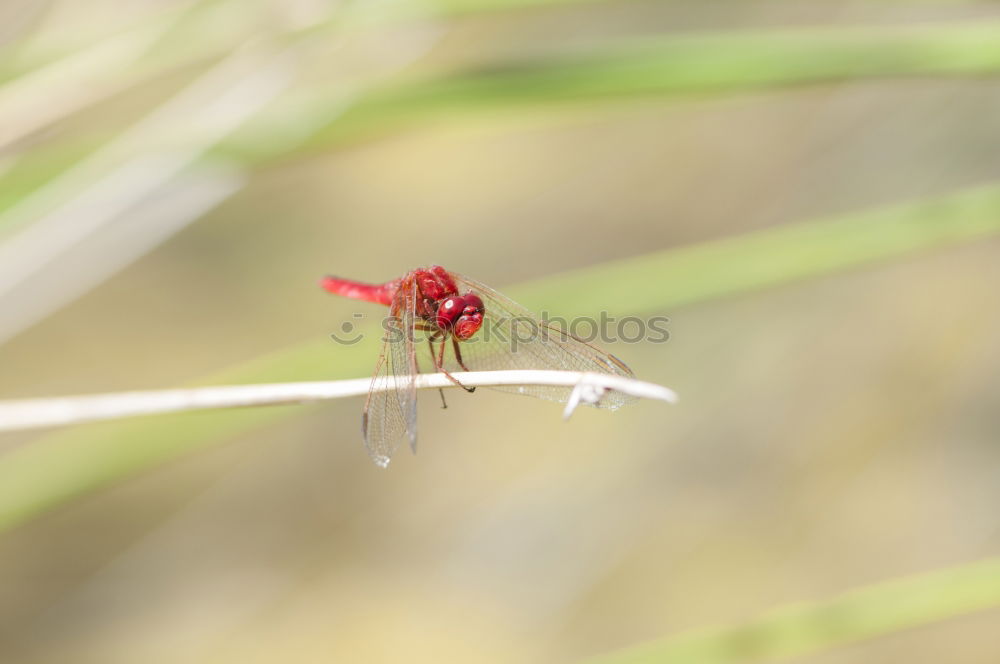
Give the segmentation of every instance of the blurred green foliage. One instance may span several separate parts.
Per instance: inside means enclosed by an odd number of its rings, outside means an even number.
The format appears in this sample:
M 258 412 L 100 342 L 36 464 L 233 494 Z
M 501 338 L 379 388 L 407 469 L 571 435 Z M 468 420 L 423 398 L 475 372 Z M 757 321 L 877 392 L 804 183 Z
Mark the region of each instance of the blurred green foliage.
M 346 350 L 324 340 L 293 343 L 279 352 L 261 353 L 273 338 L 288 343 L 275 329 L 290 327 L 288 312 L 315 306 L 312 300 L 295 300 L 283 317 L 267 307 L 280 307 L 284 299 L 267 289 L 303 265 L 312 273 L 318 254 L 309 237 L 324 237 L 331 255 L 356 268 L 397 269 L 401 256 L 424 263 L 415 246 L 469 261 L 471 257 L 523 284 L 503 290 L 531 308 L 582 317 L 606 306 L 623 315 L 668 312 L 730 300 L 735 310 L 698 328 L 704 334 L 724 328 L 758 292 L 905 257 L 911 262 L 931 251 L 987 239 L 1000 231 L 1000 187 L 969 185 L 994 181 L 993 144 L 983 144 L 976 133 L 946 132 L 938 170 L 928 168 L 926 192 L 917 177 L 905 171 L 905 144 L 935 129 L 912 120 L 905 124 L 906 99 L 919 99 L 922 90 L 886 101 L 880 129 L 864 134 L 869 138 L 901 132 L 899 141 L 866 152 L 865 138 L 859 138 L 858 160 L 815 171 L 812 191 L 826 193 L 827 203 L 800 217 L 793 179 L 840 143 L 851 141 L 851 131 L 823 135 L 812 153 L 798 159 L 773 153 L 765 139 L 757 156 L 762 170 L 775 163 L 775 195 L 749 199 L 758 209 L 772 206 L 795 218 L 816 220 L 742 226 L 737 216 L 704 233 L 675 210 L 658 209 L 665 199 L 682 207 L 684 196 L 666 186 L 689 175 L 681 167 L 716 149 L 712 159 L 722 166 L 743 141 L 752 148 L 756 129 L 751 123 L 715 143 L 697 120 L 669 115 L 694 103 L 708 116 L 717 100 L 720 104 L 772 94 L 789 98 L 832 86 L 863 87 L 905 81 L 915 87 L 933 82 L 951 84 L 940 96 L 941 116 L 952 113 L 949 128 L 977 123 L 990 136 L 990 93 L 1000 70 L 1000 21 L 989 6 L 975 3 L 848 3 L 842 16 L 820 3 L 681 3 L 576 2 L 571 0 L 437 0 L 434 3 L 178 1 L 149 7 L 115 7 L 112 3 L 49 3 L 49 8 L 18 0 L 2 10 L 11 29 L 0 44 L 0 242 L 39 225 L 52 213 L 82 205 L 150 156 L 187 159 L 171 174 L 170 185 L 206 182 L 229 174 L 245 185 L 250 202 L 197 225 L 206 235 L 181 237 L 163 251 L 180 269 L 155 254 L 138 262 L 136 285 L 119 276 L 96 292 L 112 298 L 112 321 L 88 298 L 69 320 L 110 338 L 80 341 L 82 350 L 63 368 L 50 369 L 70 380 L 135 374 L 154 377 L 176 370 L 199 384 L 359 377 L 372 368 L 375 336 Z M 662 469 L 693 459 L 672 456 L 668 465 L 658 450 L 664 430 L 672 440 L 687 440 L 703 429 L 714 431 L 701 440 L 709 449 L 726 450 L 712 458 L 720 482 L 726 482 L 726 454 L 751 454 L 753 436 L 791 441 L 784 451 L 794 479 L 798 443 L 820 441 L 838 412 L 850 433 L 852 414 L 881 411 L 864 384 L 830 378 L 831 390 L 823 397 L 793 389 L 794 406 L 774 399 L 761 411 L 738 405 L 744 394 L 711 400 L 729 382 L 732 367 L 713 363 L 715 349 L 708 343 L 698 356 L 691 345 L 676 359 L 678 380 L 687 382 L 695 404 L 687 424 L 669 426 L 653 415 L 642 426 L 596 424 L 579 446 L 583 457 L 579 467 L 543 460 L 531 467 L 517 445 L 532 442 L 521 432 L 510 444 L 517 461 L 498 456 L 498 475 L 478 479 L 475 487 L 458 484 L 450 495 L 442 479 L 460 462 L 425 462 L 438 476 L 422 488 L 439 489 L 442 496 L 463 495 L 455 517 L 454 552 L 462 542 L 491 542 L 482 523 L 503 522 L 504 509 L 520 514 L 506 534 L 488 550 L 530 540 L 532 519 L 548 514 L 556 524 L 583 510 L 606 546 L 620 537 L 619 516 L 599 513 L 606 499 L 648 483 L 650 493 L 616 505 L 623 514 L 635 509 L 642 524 L 631 548 L 603 549 L 596 559 L 640 560 L 647 545 L 652 552 L 673 551 L 675 534 L 667 525 L 696 528 L 701 510 L 710 511 L 718 495 L 730 504 L 751 502 L 747 485 L 704 496 L 695 490 L 688 508 L 694 516 L 671 516 L 666 485 L 684 486 L 684 479 Z M 58 518 L 83 510 L 94 495 L 112 495 L 141 471 L 169 473 L 189 453 L 239 438 L 269 437 L 280 426 L 306 428 L 293 438 L 313 440 L 324 428 L 307 422 L 327 409 L 277 407 L 96 424 L 11 443 L 0 456 L 0 531 L 6 531 L 12 588 L 21 575 L 16 572 L 35 564 L 46 538 L 33 533 L 55 522 L 53 540 L 65 547 L 92 546 L 73 524 L 59 531 Z M 897 635 L 911 628 L 1000 606 L 995 558 L 882 583 L 834 599 L 780 609 L 748 624 L 731 596 L 720 602 L 724 620 L 739 626 L 678 634 L 598 660 L 607 662 L 736 662 L 833 651 L 836 646 L 878 636 Z M 601 202 L 590 197 L 597 186 L 559 193 L 559 174 L 574 168 L 561 152 L 578 153 L 571 139 L 548 148 L 556 156 L 535 171 L 529 163 L 517 164 L 547 180 L 541 194 L 560 215 L 550 222 L 562 235 L 549 235 L 531 215 L 519 215 L 516 195 L 502 205 L 489 192 L 510 173 L 484 171 L 482 179 L 462 178 L 462 167 L 445 162 L 455 132 L 553 131 L 611 117 L 612 121 L 647 123 L 635 131 L 651 144 L 669 134 L 669 125 L 686 121 L 695 149 L 685 154 L 683 139 L 673 135 L 662 144 L 674 151 L 657 164 L 671 170 L 652 174 L 628 163 L 624 171 L 645 184 L 615 202 L 604 228 L 581 228 L 572 211 L 575 199 Z M 426 540 L 408 534 L 420 530 L 421 514 L 450 515 L 434 509 L 435 496 L 417 502 L 415 486 L 393 486 L 400 497 L 414 501 L 401 522 L 394 522 L 387 498 L 360 498 L 387 488 L 376 480 L 357 486 L 359 476 L 344 459 L 345 513 L 310 519 L 291 509 L 269 517 L 272 524 L 301 519 L 303 532 L 323 530 L 326 517 L 335 543 L 329 550 L 303 537 L 320 551 L 347 549 L 343 566 L 309 568 L 336 576 L 360 566 L 374 551 L 404 589 L 383 590 L 378 573 L 343 596 L 361 604 L 375 596 L 373 613 L 390 613 L 406 594 L 438 600 L 448 593 L 421 591 L 425 558 L 393 563 L 384 529 L 419 548 Z M 976 361 L 961 361 L 959 349 L 988 347 L 991 306 L 975 302 L 960 310 L 973 323 L 943 332 L 936 354 L 916 353 L 899 373 L 904 376 L 890 386 L 915 403 L 935 403 L 919 372 L 943 368 L 941 419 L 929 421 L 958 452 L 974 454 L 961 440 L 978 440 L 971 417 L 947 429 L 949 413 L 978 402 L 972 393 Z M 655 609 L 657 590 L 625 577 L 616 585 L 592 570 L 579 573 L 592 601 L 577 600 L 556 621 L 577 626 L 568 630 L 560 655 L 605 651 L 610 640 L 661 630 Z M 765 391 L 772 372 L 790 374 L 786 346 L 795 346 L 794 325 L 808 326 L 791 305 L 779 310 L 791 331 L 785 344 L 749 334 L 737 356 L 749 356 L 746 374 L 762 376 L 752 385 Z M 141 323 L 129 318 L 128 304 L 155 299 L 164 309 L 176 308 L 176 324 L 163 337 L 132 339 L 133 349 L 115 347 L 114 333 Z M 30 329 L 0 354 L 8 368 L 51 359 L 66 351 L 56 324 Z M 483 564 L 496 580 L 457 566 L 430 578 L 447 587 L 449 575 L 476 577 L 476 609 L 503 611 L 488 600 L 512 588 L 508 563 Z M 444 210 L 468 204 L 483 220 L 450 219 L 435 228 L 431 214 L 417 222 L 400 191 L 412 183 L 414 191 L 437 192 Z M 892 304 L 900 310 L 929 298 L 943 308 L 980 291 L 957 282 L 939 287 L 940 275 L 919 280 L 920 293 L 894 291 Z M 626 615 L 656 616 L 656 624 L 608 621 L 608 637 L 572 613 L 602 603 L 602 593 L 623 593 Z M 836 98 L 789 113 L 789 133 L 820 124 L 822 112 L 878 116 L 874 96 L 836 106 Z M 400 207 L 385 216 L 406 218 L 389 223 L 376 214 L 354 221 L 349 201 L 354 173 L 375 173 L 364 183 L 362 198 L 402 197 Z M 31 621 L 77 582 L 54 583 L 51 593 L 30 583 L 22 596 L 12 589 L 9 601 Z M 867 459 L 867 446 L 892 437 L 892 413 L 832 445 Z M 205 376 L 204 367 L 220 366 L 227 349 L 213 348 L 206 311 L 216 314 L 217 339 L 249 340 L 242 362 Z M 926 346 L 902 334 L 872 345 L 840 348 L 840 361 Z M 534 243 L 545 247 L 537 274 L 505 252 L 500 233 L 520 234 L 526 254 Z M 771 554 L 755 551 L 756 540 L 741 543 L 732 557 L 742 562 L 766 557 L 768 569 L 781 569 L 781 535 L 771 542 Z M 671 382 L 665 359 L 654 349 L 637 349 L 639 375 Z M 445 632 L 450 646 L 461 642 L 467 629 L 482 629 L 466 608 L 449 606 L 445 599 L 426 615 L 455 612 L 470 623 Z M 59 380 L 8 374 L 5 389 L 49 390 L 63 388 Z M 455 413 L 451 443 L 470 442 L 462 431 L 481 431 L 483 440 L 492 440 L 479 418 Z M 643 215 L 638 192 L 663 187 L 663 199 L 652 197 L 655 222 L 629 225 L 628 215 Z M 679 605 L 696 615 L 700 596 L 711 599 L 720 582 L 709 574 L 691 581 L 699 596 Z M 873 185 L 875 196 L 852 199 L 850 184 L 840 184 L 855 166 Z M 893 481 L 905 489 L 924 467 L 878 478 L 890 485 L 877 495 L 892 504 Z M 712 447 L 738 435 L 719 426 L 719 412 L 750 424 L 737 430 L 748 439 L 732 447 Z M 86 347 L 143 359 L 89 367 Z M 246 654 L 240 645 L 218 646 L 199 661 L 232 661 Z M 529 651 L 532 658 L 550 662 L 553 656 L 500 644 L 492 655 L 499 662 Z M 536 444 L 547 441 L 547 420 L 528 415 L 520 431 L 537 431 Z M 838 360 L 815 366 L 799 358 L 803 373 L 838 375 Z M 951 102 L 951 90 L 975 89 L 968 115 Z M 718 182 L 713 179 L 688 210 L 712 207 Z M 118 633 L 103 646 L 98 635 L 94 653 L 127 649 L 128 637 Z M 346 424 L 338 416 L 336 437 L 358 444 L 355 418 Z M 910 454 L 937 469 L 936 456 L 922 457 L 917 435 L 898 437 L 914 450 Z M 201 347 L 202 364 L 159 358 Z M 647 523 L 670 531 L 665 543 L 642 539 Z M 112 545 L 95 555 L 94 569 L 113 562 L 120 550 Z M 428 132 L 439 141 L 426 151 L 434 161 L 420 161 L 420 133 Z M 951 522 L 924 504 L 927 520 L 940 526 L 946 539 Z M 384 531 L 365 532 L 348 509 L 355 509 Z M 533 496 L 530 477 L 545 489 L 517 513 L 519 496 Z M 855 400 L 836 401 L 841 384 L 863 392 Z M 780 127 L 785 117 L 778 108 L 756 116 Z M 829 475 L 816 475 L 835 488 L 842 469 L 833 462 Z M 961 257 L 932 275 L 961 274 Z M 918 421 L 931 407 L 905 409 L 903 419 Z M 40 643 L 59 642 L 61 632 L 37 631 Z M 461 511 L 474 509 L 473 489 L 483 488 L 481 514 Z M 508 602 L 526 613 L 540 603 L 516 598 Z M 302 203 L 295 188 L 301 174 L 311 187 Z M 145 210 L 167 207 L 173 196 L 161 194 Z M 227 328 L 224 317 L 250 311 L 238 320 L 247 326 Z M 617 453 L 600 457 L 601 443 L 613 438 Z M 535 626 L 511 630 L 529 643 Z M 238 510 L 224 511 L 221 522 L 239 522 Z M 322 610 L 305 610 L 318 624 L 327 624 Z M 480 643 L 471 647 L 486 662 L 490 647 Z M 966 473 L 989 464 L 960 460 Z M 401 154 L 392 151 L 392 136 L 406 142 Z M 268 217 L 267 201 L 274 197 L 278 219 Z M 281 600 L 266 605 L 265 612 L 281 613 Z M 366 146 L 387 151 L 378 157 L 365 156 Z M 758 494 L 766 496 L 771 481 L 763 476 Z M 564 566 L 543 567 L 546 581 Z M 114 503 L 124 515 L 131 503 L 126 498 Z M 476 562 L 493 560 L 486 553 L 467 555 Z M 60 565 L 78 564 L 72 554 L 58 559 Z M 718 537 L 739 537 L 737 524 Z M 180 505 L 184 490 L 178 489 L 169 505 Z M 156 521 L 156 514 L 141 512 L 138 521 Z M 406 610 L 391 625 L 409 624 Z M 282 489 L 293 493 L 299 487 L 292 479 Z M 868 291 L 864 285 L 851 292 L 859 299 Z M 491 495 L 486 487 L 494 480 L 501 488 Z M 865 539 L 863 524 L 849 532 Z M 83 586 L 96 572 L 79 573 Z M 303 545 L 301 556 L 321 557 Z M 586 562 L 586 552 L 564 546 Z M 890 309 L 876 302 L 864 311 Z M 128 539 L 111 526 L 107 535 Z M 414 162 L 393 175 L 400 161 Z M 254 492 L 267 492 L 268 484 L 254 485 Z M 800 585 L 813 591 L 822 580 Z M 887 158 L 896 171 L 878 166 Z M 712 170 L 690 172 L 712 178 Z M 826 384 L 808 383 L 816 393 Z M 331 153 L 345 162 L 328 163 Z M 761 330 L 767 317 L 754 318 Z
M 510 294 L 537 309 L 559 302 L 559 313 L 569 318 L 593 315 L 602 302 L 615 302 L 620 311 L 632 315 L 660 311 L 825 274 L 875 261 L 1000 233 L 1000 187 L 990 187 L 873 212 L 765 230 L 756 233 L 596 266 L 512 288 Z M 0 457 L 0 532 L 76 496 L 205 445 L 221 443 L 229 437 L 295 413 L 297 408 L 275 408 L 160 417 L 150 420 L 81 427 L 79 431 L 61 432 Z M 337 356 L 337 365 L 332 364 L 333 344 L 311 344 L 287 349 L 198 381 L 202 384 L 251 383 L 349 378 L 365 374 L 378 351 L 374 327 L 361 344 Z M 655 289 L 635 289 L 630 286 L 646 279 L 660 285 Z
M 900 580 L 891 581 L 860 589 L 829 601 L 785 607 L 746 625 L 679 635 L 627 651 L 587 661 L 610 664 L 634 664 L 658 662 L 713 664 L 780 659 L 797 656 L 856 641 L 916 627 L 968 613 L 996 607 L 1000 600 L 1000 559 L 993 559 Z

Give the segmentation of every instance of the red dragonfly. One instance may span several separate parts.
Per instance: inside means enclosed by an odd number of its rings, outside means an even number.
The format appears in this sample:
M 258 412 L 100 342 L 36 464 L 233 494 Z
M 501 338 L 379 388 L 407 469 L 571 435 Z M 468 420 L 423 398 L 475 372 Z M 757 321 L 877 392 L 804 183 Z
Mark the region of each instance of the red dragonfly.
M 416 376 L 420 371 L 416 353 L 418 332 L 425 335 L 433 370 L 445 374 L 452 382 L 470 392 L 476 388 L 463 385 L 454 372 L 523 369 L 586 371 L 633 377 L 632 371 L 619 359 L 562 330 L 542 322 L 525 309 L 488 286 L 438 266 L 415 269 L 399 279 L 374 285 L 327 275 L 320 285 L 333 294 L 389 306 L 389 314 L 383 326 L 385 333 L 383 347 L 376 366 L 363 414 L 363 432 L 368 453 L 379 466 L 386 467 L 401 439 L 407 436 L 415 452 L 416 440 Z M 564 402 L 569 398 L 573 388 L 529 385 L 498 389 Z M 611 391 L 597 405 L 614 410 L 634 398 Z M 394 387 L 384 389 L 391 379 Z

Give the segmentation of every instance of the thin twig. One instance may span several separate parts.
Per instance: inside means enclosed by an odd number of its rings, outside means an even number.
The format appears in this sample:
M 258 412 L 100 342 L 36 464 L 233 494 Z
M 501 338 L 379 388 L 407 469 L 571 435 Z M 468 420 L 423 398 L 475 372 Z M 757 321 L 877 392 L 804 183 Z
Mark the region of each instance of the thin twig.
M 305 403 L 367 394 L 372 383 L 369 378 L 336 381 L 243 385 L 116 393 L 37 399 L 0 401 L 0 431 L 28 429 L 144 415 L 208 409 Z M 458 373 L 453 375 L 465 386 L 546 385 L 575 387 L 569 405 L 597 401 L 605 390 L 613 390 L 637 397 L 676 402 L 677 396 L 672 390 L 659 385 L 613 375 L 557 371 L 520 370 Z M 417 377 L 417 388 L 448 388 L 456 386 L 445 374 L 422 374 Z M 394 384 L 391 378 L 378 383 L 377 389 L 388 389 Z M 573 411 L 569 406 L 566 415 Z

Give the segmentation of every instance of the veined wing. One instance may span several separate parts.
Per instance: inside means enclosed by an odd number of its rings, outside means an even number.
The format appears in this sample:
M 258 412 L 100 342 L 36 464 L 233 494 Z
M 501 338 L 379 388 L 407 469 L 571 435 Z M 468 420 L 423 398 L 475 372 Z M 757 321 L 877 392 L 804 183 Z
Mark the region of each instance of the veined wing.
M 452 272 L 460 291 L 471 290 L 483 299 L 486 311 L 483 327 L 471 338 L 458 344 L 464 364 L 472 371 L 505 370 L 556 370 L 603 373 L 631 378 L 635 375 L 626 365 L 613 355 L 565 331 L 541 322 L 531 312 L 484 284 Z M 569 387 L 539 386 L 527 385 L 495 388 L 565 403 L 573 390 Z M 605 394 L 597 406 L 614 410 L 637 399 L 614 391 Z M 451 358 L 446 365 L 449 371 L 462 371 L 455 358 Z
M 363 416 L 363 432 L 366 448 L 377 465 L 387 467 L 403 436 L 409 437 L 411 447 L 416 448 L 416 359 L 414 351 L 414 316 L 416 300 L 416 291 L 414 282 L 409 289 L 399 288 L 390 307 L 390 313 L 384 324 L 385 339 L 372 381 Z

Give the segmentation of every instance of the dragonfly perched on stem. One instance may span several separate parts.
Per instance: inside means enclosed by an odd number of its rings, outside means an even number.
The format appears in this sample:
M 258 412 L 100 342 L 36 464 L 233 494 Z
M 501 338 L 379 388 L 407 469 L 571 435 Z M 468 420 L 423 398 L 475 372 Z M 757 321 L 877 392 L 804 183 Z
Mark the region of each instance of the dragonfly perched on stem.
M 416 349 L 426 340 L 432 370 L 446 375 L 451 382 L 471 393 L 476 389 L 462 384 L 460 371 L 480 371 L 529 369 L 603 373 L 632 378 L 634 373 L 618 358 L 560 329 L 539 320 L 527 310 L 486 285 L 437 265 L 413 270 L 400 278 L 376 285 L 330 276 L 323 278 L 320 286 L 334 294 L 388 306 L 390 312 L 384 323 L 384 342 L 374 373 L 363 416 L 363 433 L 367 450 L 377 464 L 386 467 L 401 439 L 408 438 L 415 452 L 416 443 L 416 377 L 420 372 Z M 566 403 L 574 389 L 570 387 L 525 385 L 496 388 Z M 635 398 L 612 390 L 592 404 L 614 410 Z

